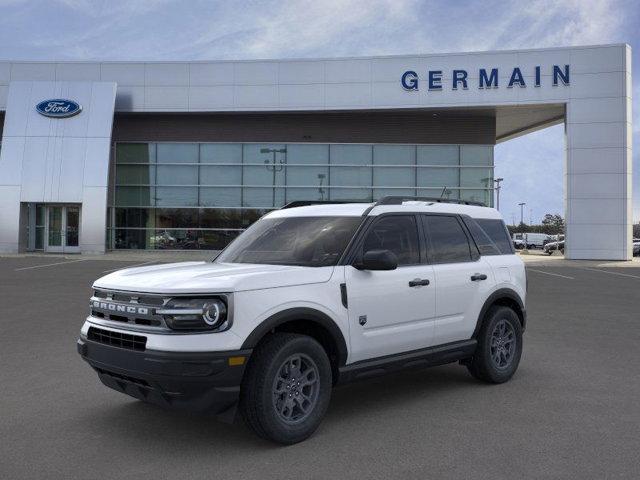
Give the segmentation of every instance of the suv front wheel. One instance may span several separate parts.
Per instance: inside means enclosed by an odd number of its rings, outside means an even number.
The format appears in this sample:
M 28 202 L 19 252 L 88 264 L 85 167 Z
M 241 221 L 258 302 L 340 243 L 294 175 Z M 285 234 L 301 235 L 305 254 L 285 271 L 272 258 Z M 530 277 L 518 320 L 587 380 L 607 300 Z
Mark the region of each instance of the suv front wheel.
M 324 349 L 318 342 L 309 336 L 291 333 L 274 333 L 259 344 L 253 355 L 241 387 L 240 409 L 246 423 L 261 437 L 283 444 L 292 444 L 305 440 L 317 429 L 329 405 L 332 385 L 332 374 L 330 362 Z
M 466 366 L 473 377 L 491 383 L 502 383 L 508 381 L 517 370 L 521 356 L 523 343 L 522 336 L 522 327 L 518 316 L 511 308 L 503 306 L 492 306 L 486 315 L 477 338 L 477 347 L 473 357 Z

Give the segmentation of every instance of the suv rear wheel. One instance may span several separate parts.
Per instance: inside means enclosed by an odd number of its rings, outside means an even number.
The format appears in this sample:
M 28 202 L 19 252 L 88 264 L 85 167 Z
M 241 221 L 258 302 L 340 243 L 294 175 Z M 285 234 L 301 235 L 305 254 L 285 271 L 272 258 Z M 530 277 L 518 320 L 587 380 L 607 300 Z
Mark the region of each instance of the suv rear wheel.
M 508 381 L 513 375 L 518 367 L 522 352 L 522 327 L 518 316 L 511 308 L 503 306 L 492 306 L 487 313 L 477 338 L 478 343 L 476 351 L 467 367 L 473 377 L 491 383 L 502 383 Z
M 242 414 L 249 427 L 262 437 L 282 444 L 293 444 L 306 439 L 317 429 L 329 405 L 332 383 L 332 375 L 330 363 L 326 353 L 321 345 L 311 337 L 290 333 L 275 333 L 262 342 L 255 350 L 241 387 L 240 409 Z

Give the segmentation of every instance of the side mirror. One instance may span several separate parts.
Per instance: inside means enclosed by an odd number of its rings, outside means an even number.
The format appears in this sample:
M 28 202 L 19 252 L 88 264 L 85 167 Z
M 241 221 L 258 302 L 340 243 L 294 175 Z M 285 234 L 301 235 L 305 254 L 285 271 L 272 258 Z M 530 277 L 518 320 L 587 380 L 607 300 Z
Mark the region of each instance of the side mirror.
M 393 270 L 397 268 L 398 264 L 397 256 L 389 250 L 378 249 L 376 250 L 370 250 L 364 253 L 360 262 L 353 267 L 363 270 Z

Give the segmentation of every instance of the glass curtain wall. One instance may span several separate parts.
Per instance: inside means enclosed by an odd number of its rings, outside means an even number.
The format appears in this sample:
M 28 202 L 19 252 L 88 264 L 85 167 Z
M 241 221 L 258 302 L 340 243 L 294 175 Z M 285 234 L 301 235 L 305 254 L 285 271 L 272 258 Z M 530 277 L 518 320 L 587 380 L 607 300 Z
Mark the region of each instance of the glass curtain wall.
M 493 203 L 493 146 L 487 145 L 301 144 L 209 143 L 117 143 L 115 150 L 115 182 L 109 232 L 110 249 L 220 249 L 266 212 L 297 200 L 349 200 L 370 202 L 387 195 L 413 195 L 478 201 L 489 205 Z

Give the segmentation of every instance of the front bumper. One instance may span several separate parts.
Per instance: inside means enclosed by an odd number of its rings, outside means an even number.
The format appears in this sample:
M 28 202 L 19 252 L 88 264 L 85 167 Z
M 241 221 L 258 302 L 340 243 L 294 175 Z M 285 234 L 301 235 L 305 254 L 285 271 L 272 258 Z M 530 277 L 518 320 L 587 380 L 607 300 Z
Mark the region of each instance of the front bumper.
M 103 384 L 113 389 L 144 401 L 162 406 L 216 414 L 222 414 L 234 409 L 239 397 L 240 385 L 251 350 L 243 350 L 219 352 L 164 352 L 148 350 L 138 351 L 102 344 L 82 337 L 77 340 L 77 351 L 97 373 Z M 245 358 L 239 366 L 239 356 Z

